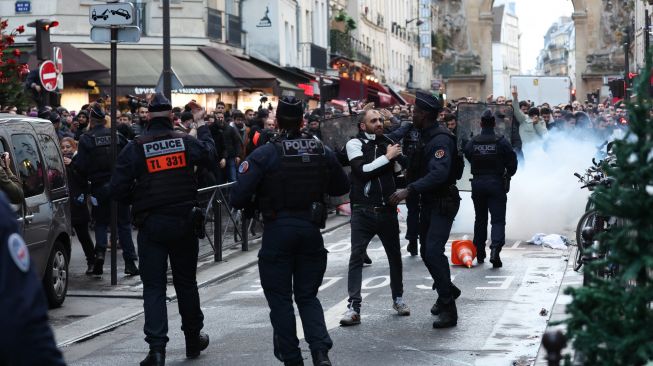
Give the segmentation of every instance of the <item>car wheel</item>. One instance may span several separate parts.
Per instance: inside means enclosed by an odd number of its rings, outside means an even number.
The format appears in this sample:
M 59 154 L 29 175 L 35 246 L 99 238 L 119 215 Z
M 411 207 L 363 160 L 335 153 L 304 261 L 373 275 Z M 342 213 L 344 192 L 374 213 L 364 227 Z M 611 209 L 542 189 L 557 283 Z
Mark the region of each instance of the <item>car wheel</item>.
M 57 308 L 62 305 L 66 297 L 68 282 L 68 266 L 69 258 L 65 249 L 62 243 L 56 240 L 49 257 L 43 281 L 43 285 L 50 308 Z

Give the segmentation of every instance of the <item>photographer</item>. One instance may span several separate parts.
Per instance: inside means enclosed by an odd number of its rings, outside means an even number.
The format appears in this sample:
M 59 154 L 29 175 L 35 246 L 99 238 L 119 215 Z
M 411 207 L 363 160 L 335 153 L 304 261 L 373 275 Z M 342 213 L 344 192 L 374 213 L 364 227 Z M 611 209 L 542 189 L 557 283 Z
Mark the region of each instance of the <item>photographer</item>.
M 13 173 L 11 169 L 11 161 L 8 152 L 3 152 L 0 156 L 0 190 L 5 193 L 12 204 L 19 204 L 23 202 L 24 196 L 20 181 Z

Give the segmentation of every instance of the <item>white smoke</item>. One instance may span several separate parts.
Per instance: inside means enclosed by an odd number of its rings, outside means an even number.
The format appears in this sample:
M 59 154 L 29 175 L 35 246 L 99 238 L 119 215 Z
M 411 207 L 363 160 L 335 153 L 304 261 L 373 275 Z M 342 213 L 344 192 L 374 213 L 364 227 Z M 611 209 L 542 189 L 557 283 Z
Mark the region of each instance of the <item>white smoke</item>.
M 584 211 L 589 192 L 585 189 L 581 190 L 579 180 L 573 175 L 575 171 L 582 174 L 591 164 L 592 157 L 596 155 L 598 146 L 601 142 L 588 136 L 580 140 L 577 136 L 571 137 L 563 133 L 549 133 L 544 141 L 532 143 L 524 146 L 524 163 L 519 165 L 517 173 L 513 178 L 508 196 L 506 219 L 506 239 L 527 240 L 537 233 L 573 235 L 577 220 Z M 452 232 L 459 233 L 473 233 L 474 217 L 474 209 L 470 192 L 461 192 L 462 201 Z M 491 233 L 488 226 L 488 240 Z

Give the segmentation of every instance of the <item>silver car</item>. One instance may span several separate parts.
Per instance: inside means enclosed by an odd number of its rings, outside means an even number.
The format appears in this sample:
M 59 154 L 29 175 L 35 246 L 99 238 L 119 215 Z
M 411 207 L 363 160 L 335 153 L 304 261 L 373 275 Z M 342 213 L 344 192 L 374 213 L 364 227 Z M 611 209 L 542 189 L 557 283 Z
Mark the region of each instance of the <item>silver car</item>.
M 41 119 L 9 114 L 0 114 L 0 153 L 9 152 L 12 164 L 11 168 L 21 181 L 25 198 L 22 204 L 14 206 L 23 237 L 29 249 L 33 267 L 43 280 L 43 287 L 51 308 L 60 307 L 65 300 L 68 284 L 68 267 L 71 254 L 71 226 L 67 179 L 57 135 L 50 121 Z

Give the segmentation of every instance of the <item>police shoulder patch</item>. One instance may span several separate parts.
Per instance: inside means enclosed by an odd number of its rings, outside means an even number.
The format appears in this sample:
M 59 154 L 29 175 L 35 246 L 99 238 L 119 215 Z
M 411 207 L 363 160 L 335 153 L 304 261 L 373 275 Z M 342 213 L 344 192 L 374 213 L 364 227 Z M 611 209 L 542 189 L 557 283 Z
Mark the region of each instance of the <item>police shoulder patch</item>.
M 247 172 L 249 168 L 249 162 L 246 160 L 239 165 L 238 172 L 241 174 L 243 174 Z
M 9 252 L 12 259 L 16 265 L 22 272 L 26 272 L 29 270 L 30 262 L 30 258 L 28 249 L 24 241 L 20 235 L 16 233 L 14 233 L 9 236 L 7 243 Z
M 445 151 L 442 149 L 438 149 L 435 153 L 435 158 L 440 159 L 444 157 L 445 155 Z

